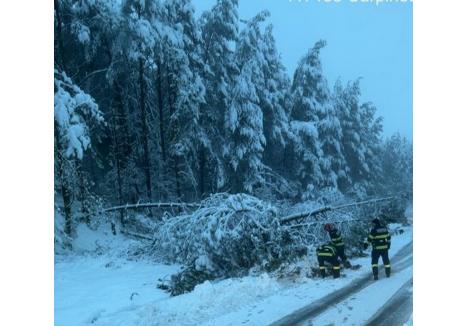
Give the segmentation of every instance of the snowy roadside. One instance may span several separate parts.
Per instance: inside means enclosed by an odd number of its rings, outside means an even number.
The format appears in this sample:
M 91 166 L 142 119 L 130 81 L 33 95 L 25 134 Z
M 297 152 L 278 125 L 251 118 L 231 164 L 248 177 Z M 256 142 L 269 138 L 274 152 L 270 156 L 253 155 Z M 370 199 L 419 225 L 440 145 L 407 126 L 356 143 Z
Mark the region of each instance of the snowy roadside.
M 74 243 L 74 247 L 80 254 L 56 256 L 54 276 L 55 282 L 54 295 L 55 325 L 62 326 L 89 325 L 99 319 L 101 315 L 115 313 L 122 310 L 138 307 L 153 302 L 169 298 L 169 294 L 155 287 L 159 278 L 165 278 L 178 271 L 180 267 L 176 265 L 164 265 L 142 260 L 128 260 L 124 253 L 136 243 L 131 240 L 120 236 L 112 236 L 109 230 L 92 231 L 80 225 L 77 238 Z
M 354 280 L 364 275 L 370 275 L 370 257 L 364 257 L 352 260 L 353 264 L 361 264 L 362 268 L 355 271 L 345 270 L 346 276 L 338 280 L 328 279 L 324 280 L 318 279 L 301 278 L 293 281 L 277 280 L 267 274 L 205 283 L 199 285 L 190 293 L 172 297 L 154 287 L 154 281 L 161 275 L 176 272 L 177 267 L 151 265 L 145 266 L 141 263 L 127 262 L 122 273 L 109 272 L 101 266 L 94 272 L 98 274 L 102 273 L 101 280 L 96 282 L 96 286 L 107 288 L 106 295 L 119 295 L 115 302 L 103 294 L 99 297 L 94 297 L 95 302 L 89 302 L 88 292 L 80 292 L 87 301 L 87 317 L 79 321 L 90 322 L 90 317 L 95 325 L 252 325 L 266 325 L 283 317 L 301 307 L 349 284 Z M 412 227 L 403 227 L 404 234 L 393 236 L 392 247 L 390 251 L 391 256 L 412 241 Z M 129 298 L 132 292 L 143 292 L 140 299 L 134 304 Z M 77 269 L 84 283 L 88 277 Z M 73 305 L 81 303 L 77 302 L 68 305 L 69 310 L 73 310 Z M 70 288 L 70 285 L 62 283 L 64 288 Z M 100 300 L 109 301 L 104 304 Z M 95 273 L 90 271 L 90 277 Z M 67 272 L 62 270 L 60 274 Z

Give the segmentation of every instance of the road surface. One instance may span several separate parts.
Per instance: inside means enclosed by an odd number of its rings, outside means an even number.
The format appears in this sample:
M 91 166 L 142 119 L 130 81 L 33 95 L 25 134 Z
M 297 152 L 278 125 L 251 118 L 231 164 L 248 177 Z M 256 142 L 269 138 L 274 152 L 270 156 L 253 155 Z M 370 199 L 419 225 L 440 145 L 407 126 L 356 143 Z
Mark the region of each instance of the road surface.
M 394 295 L 365 325 L 368 326 L 400 326 L 405 324 L 405 323 L 410 317 L 412 313 L 413 292 L 412 289 L 413 280 L 412 278 L 402 286 Z
M 370 274 L 355 280 L 348 285 L 306 306 L 301 308 L 273 323 L 269 326 L 311 325 L 314 325 L 314 319 L 332 307 L 337 306 L 351 296 L 358 293 L 370 285 L 375 283 Z M 404 285 L 387 303 L 383 303 L 382 308 L 368 321 L 369 325 L 382 325 L 401 326 L 410 316 L 412 309 L 412 295 L 407 295 L 409 286 Z M 392 274 L 394 275 L 412 266 L 412 241 L 399 251 L 392 258 Z M 399 309 L 399 312 L 403 314 L 403 318 L 408 318 L 401 323 L 398 316 L 398 312 L 392 313 L 392 309 Z M 379 275 L 383 275 L 382 270 Z

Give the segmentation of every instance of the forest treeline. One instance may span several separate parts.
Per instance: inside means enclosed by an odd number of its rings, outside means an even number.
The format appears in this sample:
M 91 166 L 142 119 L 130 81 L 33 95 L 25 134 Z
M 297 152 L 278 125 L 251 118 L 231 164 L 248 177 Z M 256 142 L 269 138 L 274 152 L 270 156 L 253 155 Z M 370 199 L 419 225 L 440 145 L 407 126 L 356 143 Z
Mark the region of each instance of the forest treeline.
M 412 184 L 412 143 L 397 134 L 385 140 L 382 135 L 382 118 L 376 116 L 376 106 L 361 100 L 359 79 L 346 82 L 336 81 L 331 88 L 323 72 L 319 53 L 327 43 L 319 39 L 301 58 L 291 80 L 287 73 L 277 49 L 268 11 L 264 11 L 247 21 L 238 16 L 238 0 L 218 0 L 212 9 L 197 17 L 190 0 L 54 0 L 55 59 L 54 76 L 54 102 L 55 134 L 54 143 L 56 208 L 66 218 L 65 233 L 71 234 L 75 216 L 88 216 L 96 206 L 153 201 L 197 201 L 217 192 L 248 193 L 264 199 L 287 199 L 295 201 L 321 198 L 336 192 L 352 197 L 363 197 L 411 190 Z

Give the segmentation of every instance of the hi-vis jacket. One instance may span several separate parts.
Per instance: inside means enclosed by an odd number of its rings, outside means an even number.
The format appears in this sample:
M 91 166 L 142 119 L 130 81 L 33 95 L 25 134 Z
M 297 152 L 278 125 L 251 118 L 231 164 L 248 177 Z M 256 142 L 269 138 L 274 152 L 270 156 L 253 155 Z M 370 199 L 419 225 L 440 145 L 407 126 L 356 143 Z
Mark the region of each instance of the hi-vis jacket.
M 330 257 L 336 256 L 336 252 L 335 248 L 331 245 L 323 245 L 319 247 L 316 249 L 317 256 Z
M 344 243 L 341 234 L 338 230 L 334 229 L 329 232 L 329 233 L 331 240 L 334 246 L 339 247 L 344 246 Z
M 372 244 L 373 250 L 387 250 L 390 248 L 391 240 L 391 236 L 387 228 L 383 226 L 378 226 L 380 227 L 373 227 L 367 239 L 368 242 Z

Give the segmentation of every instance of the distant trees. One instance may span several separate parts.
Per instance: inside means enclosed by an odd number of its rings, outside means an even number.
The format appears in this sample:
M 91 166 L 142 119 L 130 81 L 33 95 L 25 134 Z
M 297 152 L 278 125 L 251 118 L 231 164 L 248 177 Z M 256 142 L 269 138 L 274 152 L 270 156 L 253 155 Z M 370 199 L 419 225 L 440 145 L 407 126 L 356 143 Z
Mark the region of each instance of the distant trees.
M 238 16 L 238 0 L 218 0 L 212 9 L 203 13 L 198 20 L 190 0 L 126 0 L 119 2 L 108 0 L 55 0 L 55 141 L 56 187 L 67 222 L 67 234 L 71 233 L 74 212 L 81 207 L 92 205 L 95 194 L 109 204 L 121 204 L 152 200 L 196 201 L 216 192 L 245 192 L 262 197 L 298 199 L 319 198 L 323 190 L 361 196 L 409 188 L 411 173 L 411 145 L 397 136 L 383 142 L 382 137 L 382 120 L 376 116 L 376 109 L 373 103 L 361 103 L 359 80 L 342 85 L 338 81 L 331 90 L 321 67 L 320 52 L 326 43 L 320 40 L 304 55 L 290 80 L 282 63 L 273 36 L 273 27 L 267 23 L 269 12 L 261 12 L 249 21 L 241 21 Z
M 382 180 L 380 180 L 379 185 L 383 188 L 382 191 L 386 191 L 394 193 L 407 192 L 411 192 L 413 185 L 412 179 L 413 169 L 413 158 L 412 154 L 413 150 L 412 145 L 407 139 L 399 134 L 395 134 L 384 141 L 383 146 L 380 152 L 381 172 Z

